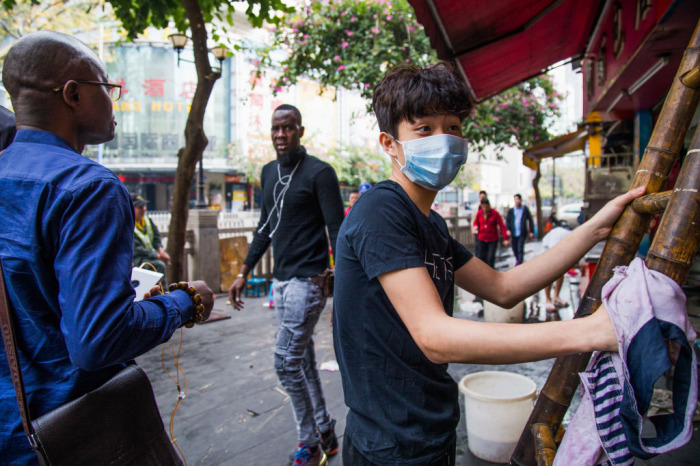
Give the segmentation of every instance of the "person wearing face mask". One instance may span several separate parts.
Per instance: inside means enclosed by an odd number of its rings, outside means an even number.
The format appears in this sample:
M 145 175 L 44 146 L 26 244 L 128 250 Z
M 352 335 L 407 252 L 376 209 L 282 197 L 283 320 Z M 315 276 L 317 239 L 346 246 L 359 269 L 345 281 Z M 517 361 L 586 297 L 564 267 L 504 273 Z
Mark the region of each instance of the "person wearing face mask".
M 241 310 L 244 304 L 242 299 L 248 275 L 272 243 L 274 260 L 273 283 L 278 330 L 274 354 L 275 370 L 282 385 L 290 398 L 297 426 L 298 446 L 290 458 L 295 465 L 324 465 L 328 456 L 338 452 L 338 444 L 334 429 L 335 422 L 327 410 L 319 374 L 316 366 L 313 333 L 326 301 L 319 279 L 329 264 L 329 242 L 334 253 L 337 234 L 344 217 L 343 207 L 339 184 L 334 170 L 330 165 L 308 154 L 299 141 L 304 134 L 301 112 L 295 107 L 284 103 L 272 113 L 271 138 L 278 158 L 263 167 L 261 175 L 262 201 L 260 221 L 249 251 L 237 279 L 229 290 L 229 297 L 234 309 Z
M 513 363 L 543 359 L 580 351 L 617 350 L 617 338 L 604 306 L 590 317 L 570 321 L 523 325 L 489 323 L 452 318 L 455 285 L 507 309 L 552 282 L 609 233 L 625 205 L 644 191 L 636 190 L 616 198 L 591 219 L 550 250 L 516 268 L 500 273 L 485 264 L 449 235 L 445 220 L 430 208 L 438 191 L 452 182 L 467 158 L 467 144 L 461 135 L 461 121 L 469 115 L 471 105 L 465 83 L 450 65 L 442 63 L 421 68 L 407 64 L 392 68 L 375 89 L 372 103 L 380 131 L 379 142 L 393 164 L 392 175 L 359 198 L 341 226 L 337 241 L 333 323 L 334 346 L 342 378 L 345 400 L 349 408 L 343 440 L 343 465 L 454 465 L 456 432 L 459 416 L 458 386 L 447 372 L 447 363 Z

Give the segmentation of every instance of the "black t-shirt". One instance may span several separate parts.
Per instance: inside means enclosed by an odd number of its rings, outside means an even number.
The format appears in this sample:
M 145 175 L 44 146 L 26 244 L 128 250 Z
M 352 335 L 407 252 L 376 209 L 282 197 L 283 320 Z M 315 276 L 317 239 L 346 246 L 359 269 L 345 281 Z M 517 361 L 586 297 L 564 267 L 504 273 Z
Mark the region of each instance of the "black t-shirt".
M 441 455 L 453 438 L 459 418 L 458 386 L 447 372 L 447 365 L 433 364 L 419 349 L 379 283 L 377 276 L 391 271 L 424 266 L 431 276 L 448 315 L 452 316 L 454 296 L 454 271 L 462 267 L 473 255 L 449 235 L 444 219 L 432 210 L 427 218 L 396 182 L 386 180 L 361 196 L 348 214 L 339 232 L 336 259 L 333 325 L 334 345 L 341 372 L 346 403 L 349 408 L 346 429 L 357 449 L 371 461 L 380 464 L 424 464 Z

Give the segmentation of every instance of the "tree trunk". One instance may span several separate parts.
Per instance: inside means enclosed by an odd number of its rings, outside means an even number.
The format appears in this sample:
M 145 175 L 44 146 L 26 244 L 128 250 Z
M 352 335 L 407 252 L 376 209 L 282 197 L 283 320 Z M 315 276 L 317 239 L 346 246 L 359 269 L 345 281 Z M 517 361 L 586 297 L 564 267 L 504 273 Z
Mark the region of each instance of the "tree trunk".
M 207 43 L 207 33 L 201 9 L 197 0 L 181 0 L 190 25 L 195 63 L 198 79 L 197 85 L 185 129 L 185 146 L 178 151 L 178 164 L 174 183 L 172 213 L 169 227 L 167 249 L 172 261 L 167 274 L 169 282 L 182 281 L 187 278 L 184 268 L 184 257 L 186 238 L 186 232 L 189 204 L 189 194 L 197 163 L 203 155 L 204 150 L 208 142 L 203 129 L 204 114 L 216 80 L 221 76 L 221 72 L 212 70 L 209 61 Z
M 539 188 L 539 181 L 541 177 L 540 167 L 540 163 L 538 161 L 537 166 L 536 174 L 532 181 L 533 187 L 535 192 L 536 202 L 536 216 L 537 234 L 539 239 L 542 239 L 544 227 L 543 222 L 542 209 L 541 211 L 542 203 L 541 196 Z

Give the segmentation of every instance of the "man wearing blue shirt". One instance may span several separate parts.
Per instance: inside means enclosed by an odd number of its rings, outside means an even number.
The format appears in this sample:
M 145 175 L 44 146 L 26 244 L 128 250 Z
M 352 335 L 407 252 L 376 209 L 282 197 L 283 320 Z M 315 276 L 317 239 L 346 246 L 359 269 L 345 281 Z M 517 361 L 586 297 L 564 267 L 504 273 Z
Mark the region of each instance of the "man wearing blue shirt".
M 511 244 L 514 255 L 516 259 L 516 266 L 524 263 L 524 247 L 526 240 L 534 238 L 534 224 L 532 216 L 527 206 L 522 206 L 522 198 L 520 194 L 514 194 L 514 202 L 515 206 L 508 211 L 506 219 L 506 225 L 511 234 Z
M 187 293 L 181 290 L 135 303 L 130 281 L 134 220 L 129 194 L 116 176 L 109 170 L 81 155 L 85 146 L 112 140 L 116 123 L 112 114 L 112 100 L 119 99 L 120 86 L 109 83 L 103 66 L 94 52 L 79 40 L 60 33 L 44 31 L 26 35 L 14 44 L 4 60 L 3 81 L 16 112 L 17 133 L 14 142 L 0 157 L 0 197 L 0 258 L 11 312 L 15 318 L 18 353 L 31 414 L 36 418 L 102 385 L 133 358 L 168 340 L 174 331 L 193 319 L 193 303 Z M 33 464 L 37 461 L 24 434 L 8 366 L 0 362 L 0 464 Z M 211 290 L 202 282 L 193 282 L 205 305 L 204 319 L 213 305 Z M 0 361 L 6 360 L 4 347 L 0 347 Z

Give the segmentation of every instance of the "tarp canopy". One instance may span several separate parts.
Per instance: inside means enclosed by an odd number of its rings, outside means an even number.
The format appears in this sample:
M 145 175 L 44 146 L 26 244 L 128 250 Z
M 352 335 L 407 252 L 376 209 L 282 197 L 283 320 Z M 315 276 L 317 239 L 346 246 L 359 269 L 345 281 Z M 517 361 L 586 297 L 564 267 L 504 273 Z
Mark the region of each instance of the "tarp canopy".
M 439 57 L 454 62 L 460 69 L 468 83 L 473 101 L 478 102 L 539 74 L 548 67 L 563 60 L 583 54 L 603 1 L 601 0 L 409 0 Z
M 583 150 L 585 146 L 588 134 L 587 130 L 584 128 L 526 148 L 523 152 L 523 164 L 533 170 L 537 170 L 537 165 L 543 158 L 557 158 L 572 152 Z

